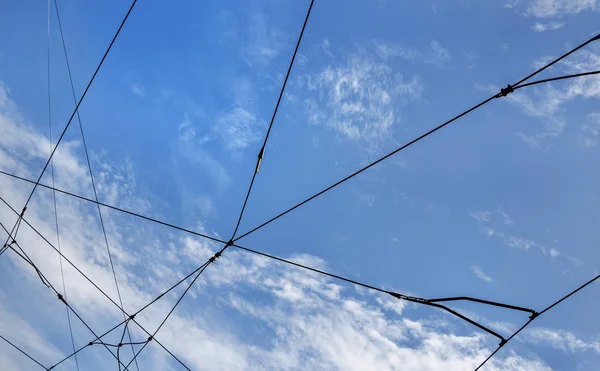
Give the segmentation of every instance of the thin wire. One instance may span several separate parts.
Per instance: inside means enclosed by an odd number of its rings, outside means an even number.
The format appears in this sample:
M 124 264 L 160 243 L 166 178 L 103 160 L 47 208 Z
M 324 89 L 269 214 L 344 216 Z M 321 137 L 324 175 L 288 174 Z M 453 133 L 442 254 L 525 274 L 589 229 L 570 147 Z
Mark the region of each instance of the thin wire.
M 56 145 L 52 151 L 27 199 L 23 208 L 23 211 L 20 215 L 19 219 L 23 217 L 23 214 L 44 174 L 57 149 L 81 104 L 92 84 L 99 71 L 111 49 L 125 23 L 138 0 L 133 0 L 133 1 L 129 9 L 112 39 L 108 47 L 93 74 L 84 91 L 75 108 L 57 141 Z M 11 237 L 18 223 L 17 221 L 9 234 L 6 243 L 11 239 Z
M 236 244 L 232 244 L 237 248 L 273 259 L 302 268 L 307 269 L 322 274 L 338 279 L 392 295 L 400 299 L 422 304 L 432 306 L 438 306 L 433 304 L 437 302 L 458 301 L 471 301 L 483 304 L 501 307 L 514 310 L 527 312 L 535 314 L 534 310 L 517 306 L 469 297 L 455 297 L 445 298 L 425 299 L 412 297 L 405 295 L 391 292 L 368 285 L 310 267 L 254 250 Z M 472 320 L 467 319 L 448 308 L 444 306 L 440 306 L 438 307 L 453 314 L 468 322 Z M 191 273 L 168 290 L 168 292 L 195 273 L 204 266 L 202 266 Z M 486 331 L 502 339 L 502 337 L 486 328 L 485 331 Z M 88 199 L 88 201 L 93 203 L 94 201 Z M 160 299 L 160 296 L 153 301 Z M 13 176 L 11 173 L 7 175 Z M 476 326 L 481 327 L 477 323 Z
M 50 22 L 50 0 L 48 0 L 47 3 L 47 76 L 48 113 L 50 151 L 53 147 L 52 142 L 52 116 L 51 91 L 50 58 L 51 53 L 50 46 L 51 37 L 50 30 L 51 25 Z M 56 197 L 56 191 L 52 191 L 57 244 L 59 251 L 61 250 L 60 235 L 57 206 Z M 69 309 L 65 307 L 66 314 L 68 323 L 68 327 L 73 351 L 76 350 Z M 64 296 L 67 301 L 67 294 L 62 257 L 59 256 L 59 263 Z M 52 186 L 55 187 L 55 179 L 54 162 L 51 160 L 51 176 Z M 75 354 L 75 359 L 76 369 L 79 371 L 79 364 L 77 356 Z
M 0 339 L 1 338 L 6 342 L 16 349 L 31 360 L 37 364 L 45 370 L 47 370 L 47 368 L 38 361 L 35 359 L 30 355 L 14 344 L 4 337 L 5 336 L 0 335 Z
M 536 316 L 531 317 L 529 321 L 527 322 L 512 335 L 507 339 L 506 343 L 499 345 L 493 352 L 474 370 L 477 371 L 489 360 L 509 341 L 524 329 L 534 320 L 545 313 L 564 301 L 581 290 L 594 282 L 599 279 L 600 279 L 600 275 L 597 275 L 566 295 L 561 298 L 550 305 L 543 310 Z
M 592 42 L 600 39 L 600 34 L 583 43 L 544 66 L 530 74 L 516 83 L 508 86 L 510 88 L 505 94 L 504 89 L 499 93 L 492 96 L 463 112 L 457 115 L 436 127 L 416 138 L 369 164 L 342 179 L 310 197 L 286 210 L 249 231 L 234 239 L 235 242 L 260 229 L 290 212 L 320 196 L 325 193 L 386 159 L 429 136 L 434 133 L 453 122 L 472 112 L 488 103 L 494 99 L 504 96 L 512 92 L 514 88 L 575 52 Z
M 28 226 L 62 257 L 66 261 L 89 282 L 103 295 L 114 305 L 120 310 L 125 313 L 128 317 L 132 317 L 109 296 L 94 282 L 63 254 L 45 237 L 34 227 L 24 218 L 21 218 Z M 160 342 L 156 339 L 154 339 L 165 351 L 181 364 L 185 367 L 189 369 L 183 362 L 170 351 Z M 0 196 L 0 201 L 7 205 L 13 213 L 18 213 L 4 198 Z M 138 325 L 147 335 L 152 335 L 134 319 L 131 320 Z
M 259 153 L 257 162 L 246 196 L 233 234 L 231 239 L 234 239 L 240 225 L 255 179 L 256 175 L 257 175 L 266 149 L 266 145 L 280 105 L 292 68 L 294 64 L 296 55 L 300 45 L 314 2 L 314 0 L 311 0 L 302 28 L 300 33 L 283 83 L 279 95 L 263 144 Z
M 166 316 L 149 339 L 149 340 L 155 337 L 158 332 L 166 322 L 170 316 L 175 310 L 176 308 L 196 281 L 208 266 L 215 261 L 225 249 L 228 246 L 226 245 L 223 249 L 212 257 L 206 262 L 198 269 L 196 269 L 198 272 L 194 278 L 179 298 Z M 141 347 L 139 351 L 135 354 L 133 359 L 129 362 L 127 366 L 129 366 L 139 355 L 142 352 L 149 342 L 148 341 Z M 186 276 L 189 277 L 190 275 Z
M 226 244 L 226 241 L 220 239 L 172 224 L 162 221 L 134 212 L 133 212 L 94 200 L 66 191 L 41 183 L 38 186 L 48 189 L 73 197 L 85 201 L 92 203 L 123 213 L 139 218 L 155 223 L 177 230 L 210 240 L 216 242 Z M 35 181 L 0 170 L 0 174 L 1 174 L 20 180 L 30 183 L 35 184 Z
M 111 252 L 100 206 L 96 203 L 100 223 L 107 251 L 120 306 L 124 308 L 124 306 L 114 266 Z M 55 9 L 60 32 L 64 55 L 68 73 L 73 100 L 76 106 L 77 105 L 77 101 L 66 45 L 57 0 L 54 0 Z M 85 155 L 95 200 L 98 201 L 98 196 L 92 169 L 80 114 L 79 110 L 76 108 L 76 113 L 82 140 Z M 130 343 L 132 340 L 129 330 L 127 327 L 128 336 Z M 139 366 L 136 360 L 135 364 L 137 371 L 139 371 Z M 136 353 L 132 345 L 131 346 L 132 355 Z M 124 319 L 126 319 L 125 314 L 122 313 Z
M 98 338 L 97 334 L 95 332 L 87 323 L 70 305 L 66 300 L 43 274 L 37 267 L 30 257 L 26 253 L 20 246 L 16 241 L 15 243 L 23 254 L 20 253 L 15 249 L 11 246 L 8 247 L 14 252 L 22 259 L 32 266 L 36 271 L 46 286 L 54 292 L 57 297 L 82 323 L 92 334 Z M 107 347 L 105 343 L 101 342 L 105 347 L 116 359 L 116 355 Z M 8 231 L 0 221 L 0 226 L 7 234 Z M 26 223 L 28 222 L 24 219 L 23 219 Z M 76 351 L 73 355 L 77 353 Z

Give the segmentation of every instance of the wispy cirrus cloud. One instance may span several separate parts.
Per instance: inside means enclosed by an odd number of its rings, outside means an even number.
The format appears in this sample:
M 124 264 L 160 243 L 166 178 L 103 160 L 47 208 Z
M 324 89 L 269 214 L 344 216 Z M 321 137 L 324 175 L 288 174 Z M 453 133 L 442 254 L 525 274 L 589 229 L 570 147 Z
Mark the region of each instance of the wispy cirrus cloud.
M 504 100 L 519 109 L 525 114 L 539 119 L 543 126 L 543 130 L 536 133 L 530 134 L 520 131 L 515 134 L 531 147 L 541 148 L 551 139 L 559 137 L 563 132 L 567 124 L 564 114 L 566 104 L 577 99 L 600 99 L 600 78 L 596 76 L 587 76 L 555 83 L 551 83 L 525 90 L 515 92 L 507 96 Z M 568 74 L 592 71 L 600 68 L 600 48 L 592 46 L 588 49 L 582 50 L 558 64 L 558 68 L 554 67 L 558 74 Z M 533 65 L 538 68 L 554 58 L 548 56 L 542 56 Z M 493 92 L 499 91 L 499 87 L 491 86 L 477 86 L 482 90 Z
M 524 15 L 531 16 L 538 18 L 543 18 L 558 17 L 566 15 L 575 14 L 586 11 L 598 11 L 600 4 L 597 0 L 511 0 L 504 5 L 508 8 L 515 8 Z
M 562 28 L 565 24 L 561 22 L 549 22 L 545 23 L 537 22 L 532 26 L 532 29 L 536 32 L 542 32 L 550 30 L 556 30 Z
M 341 58 L 341 63 L 326 65 L 318 73 L 306 75 L 298 80 L 299 86 L 314 94 L 305 100 L 304 104 L 310 123 L 314 125 L 324 124 L 344 138 L 361 144 L 368 152 L 376 152 L 381 143 L 391 139 L 394 127 L 400 121 L 399 108 L 410 101 L 418 100 L 421 96 L 423 88 L 420 78 L 416 75 L 407 80 L 387 63 L 384 57 L 361 49 Z M 387 54 L 391 55 L 391 49 L 384 49 Z
M 434 325 L 392 297 L 365 293 L 348 286 L 342 286 L 328 278 L 235 250 L 229 250 L 205 272 L 156 337 L 193 369 L 286 370 L 314 369 L 391 370 L 402 367 L 414 370 L 444 369 L 459 370 L 475 368 L 491 351 L 492 345 L 484 335 L 469 327 L 457 333 L 448 332 L 449 326 Z M 163 290 L 213 255 L 221 247 L 204 240 L 175 234 L 154 225 L 111 212 L 106 215 L 114 262 L 125 307 L 131 311 L 143 306 Z M 116 297 L 110 265 L 101 246 L 102 236 L 98 224 L 93 222 L 94 208 L 70 198 L 58 197 L 59 225 L 68 225 L 61 234 L 62 252 L 112 298 Z M 92 328 L 105 329 L 123 320 L 116 308 L 83 278 L 67 265 L 65 276 L 70 304 L 85 317 Z M 19 242 L 53 284 L 60 282 L 60 265 L 56 253 L 24 225 L 19 232 Z M 19 275 L 3 276 L 22 292 L 10 305 L 31 305 L 21 301 L 35 295 L 35 290 L 45 290 L 33 270 L 10 251 L 3 258 L 10 259 Z M 53 236 L 52 195 L 48 190 L 39 189 L 25 217 L 45 236 Z M 47 352 L 49 364 L 61 358 L 49 344 L 69 342 L 67 333 L 52 331 L 55 323 L 46 321 L 36 332 L 41 338 L 28 337 L 28 342 L 42 344 L 35 347 L 37 356 Z M 489 365 L 489 370 L 512 370 L 514 365 L 527 369 L 549 370 L 539 359 L 511 352 L 494 358 Z M 178 296 L 169 293 L 135 318 L 149 330 L 155 329 L 174 304 Z M 81 160 L 73 153 L 66 152 L 58 173 L 62 182 L 71 184 L 75 192 L 82 193 L 90 186 L 78 176 Z M 151 345 L 139 359 L 141 368 L 150 370 L 169 369 L 171 360 L 160 348 Z M 1 196 L 16 205 L 21 205 L 28 192 L 18 181 L 0 177 Z M 31 153 L 24 150 L 4 153 L 3 164 L 18 163 L 27 177 L 32 175 L 27 155 L 42 160 L 47 154 L 43 151 Z M 91 362 L 97 357 L 113 362 L 100 347 L 91 346 L 78 355 L 94 369 L 103 369 L 105 363 Z M 311 255 L 292 254 L 289 259 L 326 270 L 328 263 Z M 114 194 L 115 203 L 145 202 L 136 200 L 135 191 Z M 0 315 L 11 323 L 20 323 L 26 311 L 14 310 Z M 21 130 L 21 135 L 43 138 L 41 134 L 13 122 L 13 130 Z M 86 344 L 92 337 L 85 330 L 75 330 L 76 344 Z M 3 205 L 0 209 L 0 222 L 7 224 L 14 220 L 14 215 Z M 2 353 L 4 365 L 19 365 L 18 354 Z M 108 175 L 98 180 L 103 189 L 112 189 L 116 177 Z M 265 342 L 257 342 L 254 336 L 246 337 L 245 332 L 259 327 Z M 134 342 L 148 336 L 132 325 Z M 8 112 L 0 110 L 4 119 L 1 123 L 3 131 L 12 119 Z M 232 317 L 241 318 L 251 325 L 242 330 Z M 187 140 L 198 139 L 195 133 L 181 134 Z M 10 145 L 2 136 L 0 146 L 4 149 Z M 115 164 L 107 163 L 104 171 L 118 168 Z M 131 179 L 135 180 L 135 168 L 128 168 Z M 225 307 L 234 315 L 221 316 Z M 199 220 L 197 230 L 207 233 Z M 174 291 L 181 294 L 183 287 Z
M 474 265 L 470 267 L 471 272 L 478 278 L 486 282 L 493 282 L 493 279 L 482 270 L 479 266 Z

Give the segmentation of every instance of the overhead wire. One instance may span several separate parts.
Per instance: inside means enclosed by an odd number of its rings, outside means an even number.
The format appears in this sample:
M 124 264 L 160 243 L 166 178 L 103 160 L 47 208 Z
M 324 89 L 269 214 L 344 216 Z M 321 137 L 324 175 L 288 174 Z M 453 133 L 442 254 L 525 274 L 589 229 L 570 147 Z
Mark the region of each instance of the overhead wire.
M 340 185 L 399 152 L 422 140 L 457 120 L 485 105 L 496 98 L 500 98 L 512 93 L 515 89 L 519 89 L 521 84 L 562 60 L 577 51 L 600 38 L 600 34 L 593 37 L 564 54 L 513 84 L 501 89 L 499 93 L 495 94 L 472 107 L 464 111 L 421 135 L 365 166 L 347 176 L 286 210 L 239 236 L 234 239 L 235 242 L 253 233 L 276 220 Z M 549 81 L 541 81 L 540 83 Z
M 314 0 L 311 0 L 305 18 L 301 31 L 297 40 L 296 45 L 289 64 L 274 110 L 261 148 L 259 152 L 256 165 L 240 213 L 231 239 L 234 239 L 240 225 L 248 200 L 253 187 L 256 176 L 259 172 L 260 168 L 266 148 L 270 133 L 274 123 L 286 86 L 294 64 L 296 56 L 300 46 L 304 33 L 307 24 L 309 19 L 314 2 Z
M 36 234 L 42 238 L 42 240 L 58 253 L 66 261 L 94 287 L 115 306 L 121 311 L 125 313 L 127 317 L 132 317 L 103 290 L 92 280 L 78 267 L 60 251 L 27 220 L 23 216 L 22 221 L 33 230 Z M 185 367 L 189 369 L 184 363 L 160 342 L 156 339 L 154 339 L 165 351 L 181 364 Z M 6 205 L 13 213 L 18 214 L 18 211 L 11 206 L 4 198 L 0 196 L 0 201 Z M 131 320 L 138 325 L 142 331 L 143 331 L 148 335 L 152 335 L 140 324 L 134 319 Z
M 51 29 L 50 12 L 51 0 L 47 0 L 47 88 L 49 135 L 50 152 L 53 148 L 52 139 L 52 113 L 51 90 L 51 67 L 50 63 L 51 51 Z M 61 250 L 60 234 L 58 216 L 58 212 L 56 198 L 56 191 L 52 191 L 52 195 L 53 203 L 57 244 L 59 251 Z M 65 307 L 70 338 L 73 351 L 76 349 L 73 332 L 69 309 Z M 59 262 L 64 298 L 68 298 L 64 275 L 64 271 L 62 257 L 59 255 Z M 52 160 L 50 164 L 51 180 L 52 186 L 55 187 L 55 180 L 54 161 Z M 74 361 L 75 359 L 76 369 L 79 371 L 79 364 L 77 356 L 75 354 Z
M 122 29 L 138 0 L 133 0 L 133 1 L 115 34 L 94 72 L 77 104 L 58 139 L 56 144 L 52 151 L 30 193 L 26 201 L 18 220 L 13 227 L 6 240 L 5 245 L 11 239 L 24 214 L 27 207 L 33 196 L 35 191 L 43 176 L 64 136 L 81 104 L 97 75 L 104 62 Z
M 562 302 L 597 280 L 600 279 L 600 275 L 596 275 L 596 276 L 586 282 L 559 299 L 541 311 L 536 316 L 532 317 L 516 331 L 508 338 L 504 344 L 500 344 L 475 370 L 476 371 L 480 370 L 505 344 L 516 336 L 523 330 L 532 322 L 536 319 Z
M 67 301 L 65 297 L 59 292 L 43 274 L 36 265 L 33 261 L 26 253 L 16 241 L 15 244 L 21 250 L 22 254 L 12 247 L 12 245 L 8 247 L 18 256 L 26 262 L 31 265 L 38 274 L 42 280 L 46 287 L 53 291 L 56 296 L 80 321 L 92 334 L 97 337 L 96 333 L 89 325 L 74 309 Z M 100 343 L 117 359 L 116 355 L 102 342 Z M 5 226 L 0 222 L 0 227 L 7 233 L 9 233 Z
M 46 367 L 30 355 L 19 347 L 4 337 L 5 336 L 0 335 L 0 339 L 1 338 L 6 342 L 13 347 L 32 361 L 36 363 L 38 365 L 45 370 L 49 370 Z
M 113 277 L 120 306 L 124 308 L 122 297 L 116 274 L 112 255 L 107 236 L 105 225 L 100 206 L 96 203 L 97 210 L 101 228 L 106 248 Z M 72 74 L 61 21 L 57 0 L 54 0 L 55 10 L 61 38 L 64 56 L 66 64 L 74 104 L 77 106 L 77 101 Z M 83 147 L 92 187 L 95 201 L 98 201 L 98 196 L 86 141 L 81 118 L 79 110 L 76 107 L 76 114 L 82 140 Z M 130 343 L 131 341 L 131 333 L 127 327 L 127 333 Z M 139 371 L 139 366 L 136 359 L 135 364 L 137 371 Z M 136 353 L 132 345 L 131 346 L 132 355 Z M 126 319 L 125 314 L 123 313 L 123 319 Z M 74 345 L 72 350 L 75 350 Z
M 314 2 L 314 0 L 311 0 L 308 10 L 291 59 L 272 116 L 263 144 L 259 152 L 255 169 L 240 212 L 234 231 L 230 240 L 224 243 L 222 249 L 209 259 L 202 267 L 187 287 L 169 312 L 155 331 L 156 334 L 159 331 L 194 284 L 207 267 L 217 259 L 232 244 L 241 222 L 256 176 L 259 172 L 270 133 L 274 123 L 278 110 L 280 104 L 299 48 Z M 141 353 L 148 343 L 145 343 L 134 357 L 134 361 L 140 353 Z
M 507 89 L 502 89 L 501 92 L 457 116 L 450 120 L 435 128 L 405 145 L 397 149 L 391 153 L 370 164 L 340 181 L 313 196 L 299 204 L 291 208 L 266 222 L 252 230 L 236 238 L 234 241 L 236 241 L 261 228 L 284 215 L 289 212 L 298 207 L 321 195 L 329 190 L 353 177 L 364 171 L 394 154 L 403 149 L 422 139 L 461 117 L 486 104 L 492 99 L 501 97 L 507 95 L 511 93 L 515 90 L 523 87 L 545 82 L 554 81 L 565 78 L 579 77 L 580 76 L 595 74 L 596 73 L 588 73 L 565 76 L 565 77 L 556 78 L 548 79 L 526 84 L 519 85 L 528 79 L 534 76 L 538 73 L 549 67 L 579 49 L 591 42 L 597 40 L 600 36 L 600 35 L 593 38 L 562 56 L 558 58 L 551 63 L 538 70 L 527 77 L 523 79 L 517 83 L 513 85 L 508 85 Z M 12 233 L 17 227 L 20 223 L 22 218 L 24 221 L 23 214 L 26 209 L 27 204 L 31 198 L 35 189 L 40 183 L 41 178 L 49 163 L 50 162 L 55 151 L 66 130 L 66 127 L 59 140 L 43 170 L 41 175 L 35 183 L 34 188 L 29 197 L 23 210 L 20 214 L 15 210 L 11 208 L 19 217 L 17 222 L 10 233 L 5 246 L 8 245 L 8 242 L 11 238 Z M 83 96 L 79 101 L 76 108 L 75 113 L 90 85 L 91 85 L 91 81 L 90 81 Z M 167 224 L 156 220 L 152 220 L 161 223 L 161 224 L 171 226 L 181 230 L 185 230 L 179 227 Z M 560 301 L 564 300 L 574 293 L 572 293 L 565 297 L 558 302 L 553 305 L 557 305 Z M 67 126 L 68 126 L 74 115 L 72 115 Z M 95 73 L 94 72 L 94 78 L 97 72 L 100 66 L 99 66 Z M 228 244 L 232 242 L 231 240 L 225 245 L 225 249 Z M 102 62 L 108 53 L 108 49 L 107 52 L 104 56 Z M 133 4 L 127 15 L 128 16 L 133 6 Z M 120 30 L 125 20 L 124 20 L 119 29 Z M 113 304 L 117 305 L 113 300 Z M 546 309 L 546 310 L 550 309 L 552 306 Z M 96 204 L 99 205 L 96 199 Z M 31 225 L 25 221 L 31 227 Z M 112 301 L 106 294 L 106 296 Z M 588 284 L 592 282 L 591 280 Z M 578 290 L 582 288 L 581 286 Z M 116 35 L 113 41 L 114 42 Z M 2 172 L 6 174 L 8 173 Z M 147 218 L 145 219 L 151 220 Z M 530 322 L 533 320 L 532 318 Z M 112 41 L 111 44 L 112 47 Z M 239 221 L 238 224 L 239 227 Z

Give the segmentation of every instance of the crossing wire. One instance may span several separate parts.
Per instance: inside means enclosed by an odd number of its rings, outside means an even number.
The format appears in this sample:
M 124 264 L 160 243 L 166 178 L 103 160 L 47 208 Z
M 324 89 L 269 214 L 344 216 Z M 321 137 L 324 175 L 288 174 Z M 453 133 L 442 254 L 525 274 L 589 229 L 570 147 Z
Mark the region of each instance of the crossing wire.
M 20 219 L 30 228 L 52 248 L 80 274 L 89 282 L 105 297 L 115 306 L 121 311 L 125 313 L 127 317 L 132 317 L 121 307 L 92 280 L 80 269 L 69 259 L 61 252 L 26 219 L 23 217 Z M 184 363 L 160 342 L 158 340 L 154 339 L 164 350 L 183 366 L 189 369 Z M 13 213 L 18 214 L 17 210 L 12 207 L 4 198 L 0 196 L 0 201 L 4 203 Z M 152 335 L 140 324 L 134 319 L 131 320 L 142 329 L 147 335 Z
M 48 110 L 49 136 L 50 152 L 53 148 L 52 141 L 52 114 L 51 91 L 51 70 L 50 66 L 51 48 L 51 31 L 50 12 L 51 2 L 48 0 L 47 3 L 47 88 Z M 61 250 L 60 234 L 58 218 L 58 214 L 56 198 L 56 191 L 52 191 L 55 225 L 58 249 Z M 68 296 L 66 287 L 62 257 L 59 255 L 59 264 L 63 289 L 63 293 L 66 301 Z M 72 348 L 74 352 L 76 350 L 70 315 L 70 311 L 65 307 Z M 51 161 L 51 178 L 52 186 L 55 187 L 55 180 L 54 161 Z M 76 369 L 79 371 L 79 364 L 77 356 L 75 356 Z
M 515 83 L 504 88 L 498 93 L 490 97 L 423 134 L 385 155 L 373 162 L 363 167 L 342 179 L 322 190 L 277 215 L 245 233 L 235 238 L 234 242 L 239 240 L 253 233 L 276 220 L 340 185 L 399 152 L 424 139 L 448 125 L 485 105 L 494 99 L 504 97 L 511 93 L 516 89 L 521 88 L 523 83 L 577 51 L 600 38 L 600 33 L 581 44 L 525 77 Z M 535 82 L 541 83 L 553 81 L 551 78 L 546 81 Z M 562 78 L 570 78 L 568 76 Z
M 5 243 L 6 245 L 15 232 L 35 191 L 43 176 L 55 153 L 64 136 L 80 106 L 91 86 L 104 62 L 123 27 L 137 2 L 137 0 L 133 0 L 133 1 L 115 34 L 94 72 L 77 104 L 58 139 L 56 144 L 44 166 L 28 197 L 22 210 Z
M 597 40 L 600 36 L 596 36 L 585 43 L 576 48 L 537 71 L 512 86 L 508 85 L 507 89 L 502 89 L 501 92 L 492 97 L 469 110 L 439 126 L 413 141 L 378 160 L 341 181 L 321 192 L 290 209 L 260 226 L 235 239 L 238 240 L 244 237 L 287 213 L 307 202 L 319 196 L 334 187 L 376 164 L 380 162 L 401 150 L 431 134 L 452 122 L 487 103 L 493 99 L 508 95 L 516 89 L 517 89 L 526 85 L 531 85 L 534 83 L 527 84 L 523 84 L 523 86 L 518 85 L 523 82 L 567 56 L 591 42 Z M 20 214 L 13 209 L 13 210 L 19 217 L 18 224 L 22 218 L 22 213 Z M 535 82 L 537 83 L 558 80 L 558 78 L 553 79 L 548 79 L 545 81 Z M 35 183 L 34 190 L 40 182 L 41 176 Z M 562 301 L 568 297 L 568 296 L 560 300 Z M 10 233 L 7 241 L 10 240 Z M 553 305 L 559 304 L 557 302 Z M 55 146 L 53 153 L 56 149 Z M 591 72 L 586 74 L 592 74 Z M 583 74 L 579 74 L 581 77 Z M 47 167 L 47 163 L 44 169 Z M 28 200 L 31 198 L 31 194 Z M 80 99 L 79 103 L 81 103 Z
M 115 270 L 111 251 L 108 240 L 102 213 L 98 204 L 96 203 L 98 215 L 103 236 L 115 285 L 120 306 L 124 307 L 122 298 Z M 64 56 L 66 64 L 74 104 L 77 105 L 77 101 L 72 74 L 67 51 L 57 0 L 54 0 L 55 10 L 60 33 Z M 81 118 L 79 110 L 76 107 L 76 114 L 86 160 L 95 200 L 98 201 L 98 196 L 88 151 L 87 144 L 85 137 Z M 128 327 L 126 327 L 129 340 L 131 343 L 131 334 Z M 136 353 L 132 344 L 131 349 L 132 355 Z M 137 370 L 139 371 L 139 366 L 136 359 L 135 365 Z M 127 319 L 126 318 L 123 312 L 123 319 Z M 73 350 L 75 350 L 75 346 L 73 346 Z
M 480 370 L 489 360 L 497 354 L 503 346 L 519 334 L 523 330 L 532 322 L 537 318 L 553 308 L 562 302 L 578 292 L 587 286 L 591 284 L 600 278 L 600 275 L 596 275 L 596 276 L 553 303 L 540 312 L 537 316 L 532 317 L 506 340 L 506 342 L 502 343 L 474 370 L 476 371 Z
M 61 294 L 56 289 L 51 283 L 43 274 L 28 255 L 25 252 L 15 240 L 14 242 L 16 246 L 21 250 L 22 254 L 12 247 L 12 243 L 9 247 L 14 253 L 26 262 L 31 265 L 36 272 L 37 272 L 45 286 L 52 290 L 57 297 L 80 321 L 93 335 L 97 337 L 97 335 L 95 332 L 87 323 L 72 307 L 66 300 L 66 298 Z M 105 343 L 101 342 L 101 343 L 111 354 L 115 359 L 117 359 L 116 355 L 111 351 Z M 0 223 L 0 227 L 7 233 L 9 233 L 2 223 Z

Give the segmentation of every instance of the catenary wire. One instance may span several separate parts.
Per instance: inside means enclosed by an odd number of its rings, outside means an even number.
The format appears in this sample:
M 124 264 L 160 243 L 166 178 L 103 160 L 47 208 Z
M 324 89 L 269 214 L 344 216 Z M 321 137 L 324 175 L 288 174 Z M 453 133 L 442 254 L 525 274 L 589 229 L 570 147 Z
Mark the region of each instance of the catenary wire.
M 0 335 L 0 339 L 1 338 L 6 342 L 13 347 L 32 361 L 39 365 L 41 367 L 45 370 L 47 370 L 47 368 L 42 364 L 26 352 L 4 337 L 5 336 Z
M 502 97 L 507 95 L 514 91 L 514 87 L 516 87 L 555 64 L 582 48 L 596 40 L 600 39 L 600 34 L 581 44 L 530 74 L 513 85 L 509 85 L 498 93 L 488 98 L 474 106 L 448 120 L 436 127 L 421 135 L 371 163 L 363 167 L 342 179 L 286 210 L 245 233 L 235 238 L 234 242 L 239 240 L 260 229 L 292 211 L 316 198 L 338 186 L 399 152 L 418 142 L 457 120 L 483 106 L 496 98 Z
M 120 306 L 124 308 L 122 297 L 116 274 L 111 251 L 108 240 L 105 225 L 100 207 L 97 202 L 96 204 L 99 220 L 106 248 L 113 277 Z M 54 0 L 54 5 L 61 38 L 63 52 L 67 69 L 73 100 L 74 103 L 77 107 L 77 101 L 68 54 L 58 5 L 57 0 Z M 76 109 L 76 114 L 86 160 L 94 196 L 94 200 L 98 201 L 98 196 L 86 141 L 79 109 Z M 130 343 L 131 341 L 131 333 L 127 327 L 127 333 Z M 136 359 L 135 364 L 137 371 L 139 371 L 139 366 Z M 131 346 L 132 355 L 136 353 L 132 345 Z M 126 319 L 125 314 L 122 313 L 124 319 Z M 50 0 L 47 1 L 50 7 Z M 75 346 L 73 344 L 73 350 L 75 350 Z M 54 185 L 54 178 L 53 180 L 53 187 Z
M 304 22 L 288 67 L 287 72 L 280 91 L 268 128 L 263 144 L 259 152 L 257 161 L 246 196 L 244 201 L 231 239 L 234 239 L 239 227 L 256 177 L 260 169 L 261 164 L 266 148 L 270 133 L 274 123 L 290 74 L 293 67 L 298 50 L 302 40 L 307 23 L 309 19 L 314 2 L 314 0 L 311 0 Z
M 51 70 L 50 66 L 51 50 L 50 44 L 51 40 L 51 23 L 50 19 L 51 9 L 51 0 L 47 0 L 47 86 L 49 137 L 50 150 L 51 152 L 53 147 L 52 140 L 52 115 L 51 92 Z M 52 195 L 54 214 L 57 243 L 57 248 L 61 251 L 60 232 L 58 217 L 58 212 L 56 198 L 56 191 L 52 191 Z M 65 307 L 70 338 L 73 351 L 76 349 L 69 309 Z M 63 294 L 66 301 L 68 297 L 64 275 L 64 269 L 61 255 L 59 258 L 59 265 L 63 290 Z M 55 176 L 54 161 L 51 161 L 50 167 L 52 187 L 55 187 Z M 79 364 L 77 356 L 74 357 L 76 368 L 79 371 Z
M 48 189 L 88 202 L 97 204 L 104 207 L 142 219 L 168 227 L 216 242 L 226 244 L 224 240 L 191 230 L 147 216 L 120 208 L 104 203 L 70 192 L 49 186 L 39 182 L 39 186 Z M 0 170 L 0 174 L 4 175 L 33 184 L 35 184 L 35 181 Z
M 52 290 L 57 297 L 80 321 L 94 336 L 99 337 L 95 332 L 87 323 L 74 309 L 66 300 L 66 299 L 51 283 L 41 272 L 29 256 L 25 252 L 16 241 L 15 243 L 20 250 L 21 250 L 22 254 L 12 247 L 12 245 L 8 247 L 18 256 L 26 262 L 31 265 L 38 274 L 44 283 L 46 287 Z M 111 354 L 117 360 L 117 356 L 107 347 L 105 343 L 101 342 L 101 343 Z M 7 233 L 9 232 L 1 222 L 0 227 Z
M 45 237 L 30 223 L 25 218 L 21 218 L 26 224 L 52 248 L 80 274 L 89 282 L 104 296 L 115 306 L 121 311 L 125 313 L 128 317 L 132 317 L 121 307 L 108 295 L 92 280 L 84 273 L 69 259 L 63 254 Z M 182 365 L 187 368 L 185 364 L 160 342 L 156 339 L 154 339 L 164 350 Z M 4 198 L 0 196 L 0 201 L 4 203 L 12 212 L 18 214 L 18 213 Z M 134 323 L 140 327 L 147 335 L 151 335 L 147 330 L 134 319 L 132 319 Z
M 509 341 L 517 335 L 523 330 L 534 320 L 578 292 L 587 286 L 591 284 L 600 278 L 600 275 L 596 275 L 596 276 L 589 280 L 558 300 L 553 303 L 544 309 L 537 315 L 532 317 L 520 328 L 508 338 L 504 344 L 500 344 L 475 370 L 476 371 L 480 370 L 500 349 Z
M 77 104 L 58 139 L 56 144 L 44 166 L 27 199 L 17 222 L 13 227 L 7 238 L 6 243 L 10 240 L 19 223 L 19 219 L 21 219 L 33 195 L 45 172 L 57 149 L 81 104 L 91 86 L 110 51 L 118 36 L 137 2 L 137 0 L 133 0 L 133 1 L 115 34 L 94 72 Z

